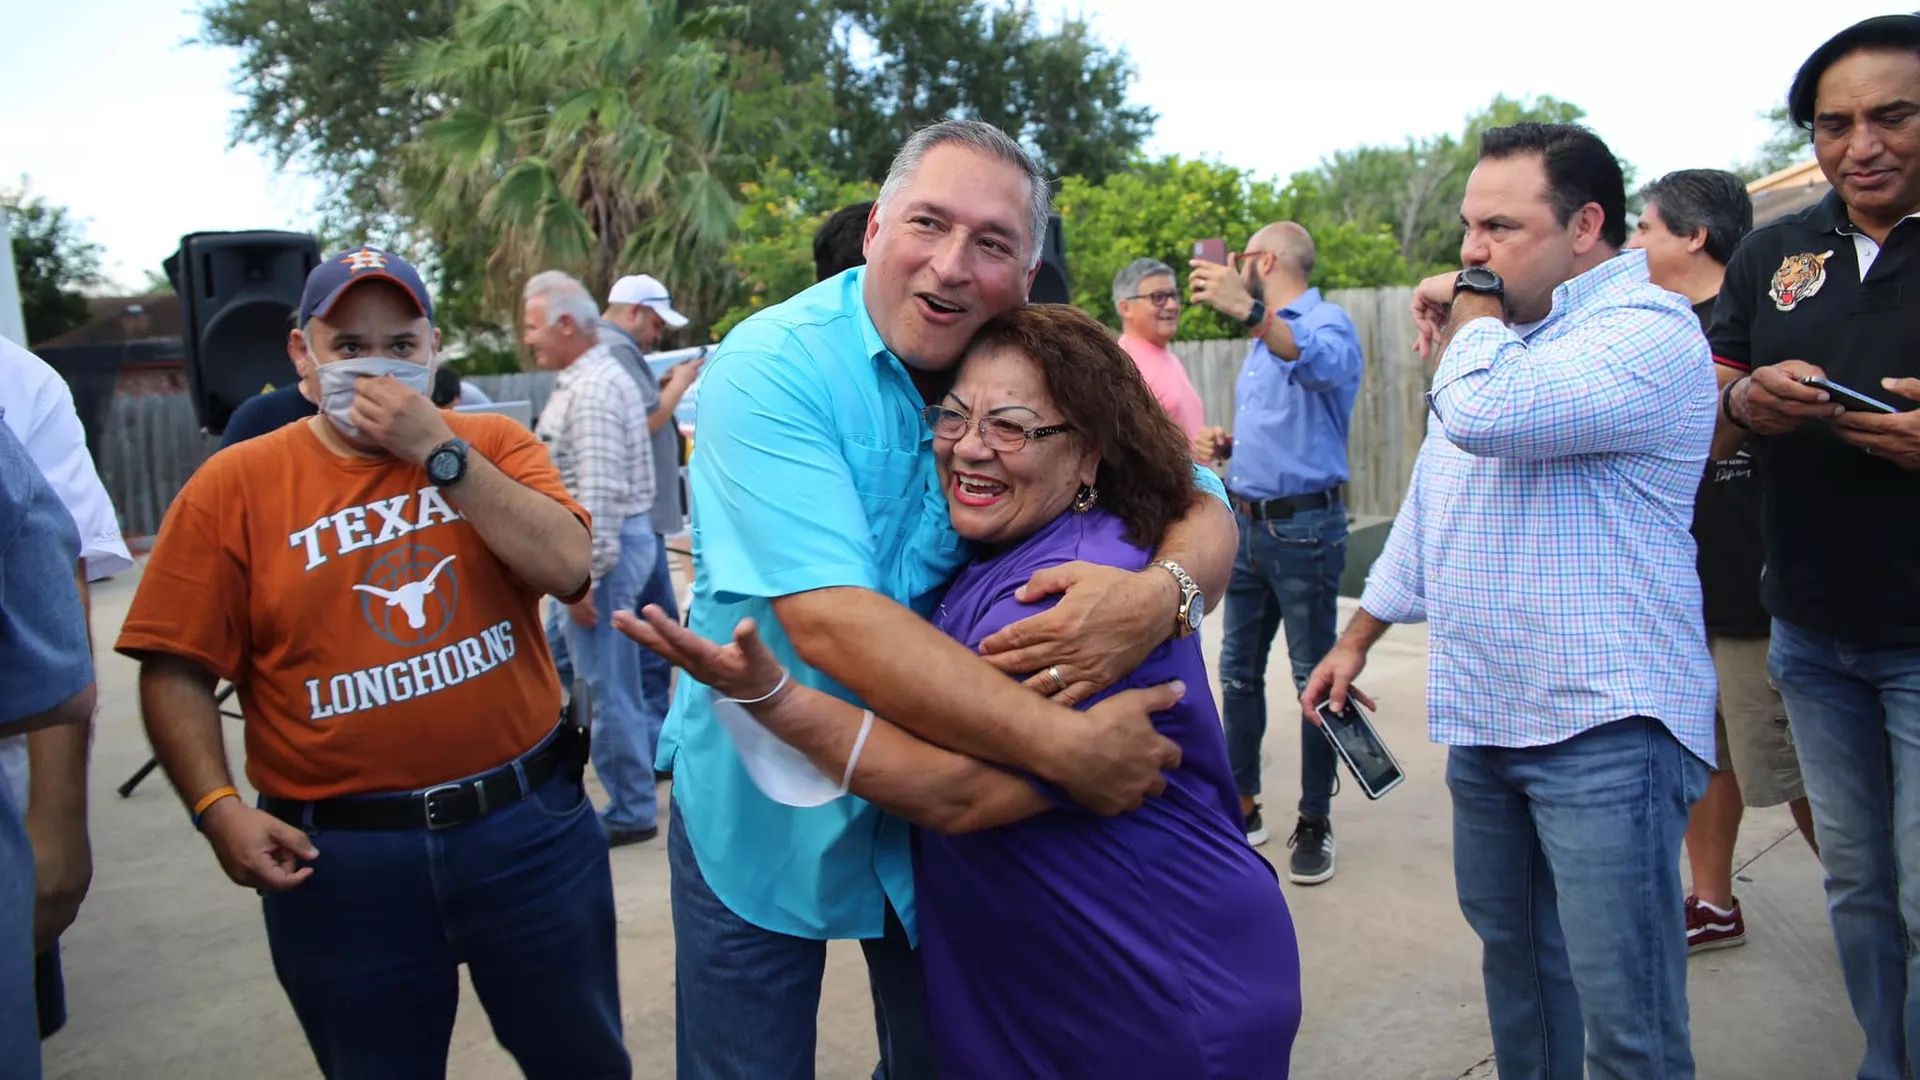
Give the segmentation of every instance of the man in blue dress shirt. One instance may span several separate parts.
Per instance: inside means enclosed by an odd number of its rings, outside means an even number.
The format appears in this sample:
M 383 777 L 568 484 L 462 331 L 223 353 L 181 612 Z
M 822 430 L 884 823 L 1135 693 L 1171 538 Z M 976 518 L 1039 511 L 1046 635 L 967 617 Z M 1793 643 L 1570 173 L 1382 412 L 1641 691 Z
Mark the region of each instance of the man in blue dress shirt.
M 1625 187 L 1618 162 L 1599 138 L 1580 126 L 1527 123 L 1486 131 L 1462 202 L 1464 270 L 1427 279 L 1414 292 L 1421 355 L 1439 360 L 1428 399 L 1432 416 L 1403 505 L 1346 632 L 1310 679 L 1301 707 L 1346 707 L 1351 685 L 1372 645 L 1392 622 L 1429 622 L 1429 736 L 1447 746 L 1456 887 L 1463 914 L 1483 943 L 1483 977 L 1499 1075 L 1574 1080 L 1585 1070 L 1593 1080 L 1686 1080 L 1695 1074 L 1687 1024 L 1685 919 L 1677 856 L 1691 805 L 1702 795 L 1714 752 L 1714 684 L 1689 524 L 1716 417 L 1715 382 L 1705 340 L 1685 299 L 1651 284 L 1644 251 L 1623 252 Z
M 1194 299 L 1245 325 L 1254 342 L 1237 381 L 1233 436 L 1211 427 L 1196 438 L 1196 456 L 1204 460 L 1231 459 L 1228 482 L 1239 522 L 1240 544 L 1224 607 L 1225 631 L 1220 662 L 1224 726 L 1249 843 L 1262 845 L 1270 838 L 1257 799 L 1261 789 L 1261 745 L 1267 726 L 1265 671 L 1276 633 L 1283 623 L 1296 693 L 1335 640 L 1338 586 L 1346 563 L 1347 515 L 1342 489 L 1349 477 L 1347 443 L 1351 413 L 1361 379 L 1362 355 L 1355 327 L 1346 312 L 1308 285 L 1317 253 L 1307 230 L 1292 222 L 1276 222 L 1256 232 L 1235 267 L 1194 259 L 1190 284 Z M 1329 741 L 1301 721 L 1301 794 L 1288 871 L 1291 882 L 1309 885 L 1328 881 L 1336 870 L 1329 806 L 1335 783 L 1335 758 Z

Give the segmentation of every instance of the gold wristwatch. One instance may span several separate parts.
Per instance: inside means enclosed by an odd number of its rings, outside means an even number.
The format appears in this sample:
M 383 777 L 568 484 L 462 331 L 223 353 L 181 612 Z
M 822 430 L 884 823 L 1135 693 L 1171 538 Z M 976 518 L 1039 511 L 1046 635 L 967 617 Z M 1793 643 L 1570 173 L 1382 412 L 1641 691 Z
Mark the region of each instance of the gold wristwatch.
M 1182 566 L 1172 560 L 1158 560 L 1153 565 L 1166 569 L 1174 578 L 1181 591 L 1181 599 L 1177 611 L 1173 637 L 1179 638 L 1197 633 L 1200 629 L 1205 611 L 1205 598 L 1194 579 Z

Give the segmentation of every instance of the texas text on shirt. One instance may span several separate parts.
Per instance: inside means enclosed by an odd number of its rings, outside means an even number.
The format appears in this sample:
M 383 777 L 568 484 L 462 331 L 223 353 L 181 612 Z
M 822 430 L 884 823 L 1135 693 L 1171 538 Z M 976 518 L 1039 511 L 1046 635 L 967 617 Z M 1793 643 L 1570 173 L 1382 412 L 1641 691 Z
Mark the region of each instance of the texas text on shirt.
M 1920 219 L 1899 221 L 1882 247 L 1857 231 L 1837 194 L 1830 194 L 1813 208 L 1754 231 L 1734 251 L 1709 333 L 1715 361 L 1742 372 L 1794 358 L 1818 365 L 1835 384 L 1899 402 L 1881 389 L 1881 379 L 1920 376 Z M 1774 617 L 1822 633 L 1875 644 L 1920 644 L 1920 474 L 1872 459 L 1838 438 L 1827 423 L 1809 423 L 1788 434 L 1748 439 L 1767 482 L 1762 508 L 1762 538 L 1769 549 L 1799 552 L 1802 558 L 1770 561 L 1762 578 L 1762 601 Z M 1872 522 L 1870 529 L 1849 527 L 1853 522 Z
M 1385 622 L 1431 621 L 1430 737 L 1442 744 L 1520 747 L 1556 744 L 1595 726 L 1634 716 L 1656 717 L 1702 761 L 1713 762 L 1714 676 L 1706 646 L 1689 523 L 1712 434 L 1715 386 L 1704 340 L 1684 299 L 1650 285 L 1643 252 L 1629 251 L 1556 288 L 1549 316 L 1522 334 L 1492 318 L 1475 320 L 1458 331 L 1434 375 L 1429 429 L 1406 498 L 1361 599 L 1361 607 Z
M 116 648 L 130 655 L 164 653 L 186 657 L 237 685 L 244 708 L 248 779 L 264 794 L 301 800 L 418 789 L 493 767 L 531 749 L 557 722 L 560 695 L 538 614 L 539 593 L 512 574 L 418 467 L 386 458 L 342 458 L 323 445 L 309 423 L 298 423 L 217 453 L 190 479 L 168 512 Z M 585 516 L 564 490 L 542 446 L 526 429 L 503 416 L 448 414 L 448 425 L 509 477 Z

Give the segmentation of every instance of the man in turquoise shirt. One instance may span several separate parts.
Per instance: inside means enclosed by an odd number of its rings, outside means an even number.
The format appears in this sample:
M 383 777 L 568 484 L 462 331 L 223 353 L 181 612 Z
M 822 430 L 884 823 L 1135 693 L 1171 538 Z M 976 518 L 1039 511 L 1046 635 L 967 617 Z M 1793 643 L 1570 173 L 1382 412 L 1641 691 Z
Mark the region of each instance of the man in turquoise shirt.
M 990 124 L 950 121 L 920 131 L 901 148 L 867 227 L 868 262 L 741 323 L 720 347 L 700 388 L 697 449 L 690 466 L 696 580 L 690 625 L 707 638 L 726 641 L 739 619 L 751 615 L 795 679 L 864 704 L 934 742 L 1053 779 L 1095 812 L 1119 813 L 1158 791 L 1174 750 L 1139 712 L 1069 708 L 1130 669 L 1173 631 L 1184 596 L 1175 575 L 1155 567 L 1137 575 L 1096 567 L 1066 567 L 1035 587 L 1068 594 L 1054 611 L 1011 630 L 984 662 L 924 621 L 933 597 L 968 554 L 949 526 L 920 409 L 939 396 L 968 340 L 988 318 L 1026 301 L 1050 202 L 1043 176 L 1019 146 Z M 669 848 L 677 958 L 677 1055 L 681 1077 L 810 1077 L 825 940 L 862 939 L 872 974 L 883 1078 L 932 1076 L 913 926 L 912 870 L 906 825 L 851 796 L 802 810 L 771 801 L 752 783 L 725 732 L 713 721 L 709 693 L 683 675 L 657 761 L 675 774 Z M 1225 586 L 1236 540 L 1225 502 L 1200 498 L 1158 554 L 1185 567 L 1206 594 Z M 1004 675 L 1034 673 L 1032 692 Z

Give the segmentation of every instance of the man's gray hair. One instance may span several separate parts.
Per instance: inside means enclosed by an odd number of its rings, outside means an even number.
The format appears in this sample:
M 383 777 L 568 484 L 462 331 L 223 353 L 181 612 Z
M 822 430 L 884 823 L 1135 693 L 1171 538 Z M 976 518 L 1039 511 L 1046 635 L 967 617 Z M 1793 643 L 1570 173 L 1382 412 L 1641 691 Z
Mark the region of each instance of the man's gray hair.
M 999 128 L 983 121 L 946 119 L 917 130 L 904 142 L 894 158 L 877 200 L 878 208 L 883 215 L 892 199 L 918 169 L 928 152 L 940 145 L 957 144 L 1005 162 L 1019 169 L 1027 179 L 1030 190 L 1029 209 L 1029 267 L 1039 264 L 1052 206 L 1050 188 L 1037 162 L 1012 138 Z
M 560 270 L 550 270 L 536 274 L 528 280 L 523 293 L 523 300 L 545 299 L 545 322 L 549 326 L 555 325 L 561 316 L 569 316 L 582 330 L 593 330 L 599 323 L 599 310 L 591 294 L 577 278 Z
M 1713 169 L 1689 169 L 1669 173 L 1647 185 L 1641 192 L 1642 201 L 1656 207 L 1660 218 L 1675 235 L 1689 238 L 1697 228 L 1706 228 L 1705 253 L 1722 266 L 1726 265 L 1739 241 L 1753 228 L 1752 202 L 1744 183 L 1732 173 Z
M 1116 307 L 1122 301 L 1136 296 L 1143 282 L 1157 276 L 1174 276 L 1174 270 L 1164 262 L 1148 258 L 1138 258 L 1123 267 L 1113 279 L 1112 296 Z

